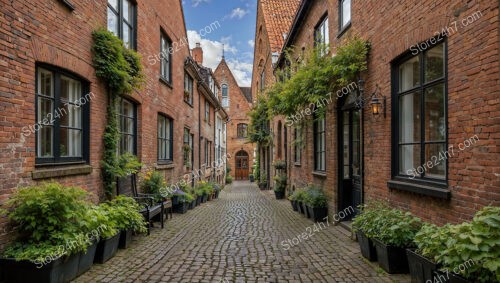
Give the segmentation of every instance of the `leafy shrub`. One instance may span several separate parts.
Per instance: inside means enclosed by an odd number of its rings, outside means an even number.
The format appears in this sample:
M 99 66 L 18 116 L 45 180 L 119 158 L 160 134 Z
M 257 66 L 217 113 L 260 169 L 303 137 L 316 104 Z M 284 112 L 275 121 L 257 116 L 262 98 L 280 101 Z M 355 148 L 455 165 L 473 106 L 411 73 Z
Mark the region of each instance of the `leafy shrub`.
M 230 175 L 226 175 L 226 181 L 225 179 L 226 183 L 227 184 L 231 184 L 233 181 L 233 177 Z
M 306 191 L 306 193 L 303 201 L 310 207 L 319 208 L 323 208 L 328 207 L 328 200 L 322 189 L 317 187 L 311 186 Z
M 274 191 L 279 192 L 284 192 L 286 188 L 287 182 L 287 176 L 285 175 L 279 175 L 274 178 L 276 185 L 274 189 Z
M 286 169 L 286 161 L 282 160 L 276 160 L 273 164 L 275 168 L 275 169 L 279 170 Z
M 432 261 L 436 262 L 438 256 L 443 249 L 443 244 L 446 243 L 451 236 L 451 225 L 448 224 L 442 227 L 439 227 L 433 224 L 425 223 L 421 228 L 419 232 L 415 235 L 415 239 L 414 241 L 417 247 L 416 252 L 429 259 Z
M 304 201 L 306 197 L 306 191 L 302 189 L 297 189 L 289 198 L 290 200 L 300 202 L 304 202 Z
M 110 202 L 104 204 L 111 206 L 111 217 L 115 220 L 116 224 L 115 228 L 122 230 L 131 230 L 137 233 L 143 233 L 147 232 L 147 224 L 144 218 L 140 212 L 141 206 L 132 198 L 125 196 L 118 196 Z
M 148 172 L 144 176 L 141 186 L 142 190 L 147 194 L 153 195 L 156 201 L 160 201 L 171 196 L 166 188 L 166 183 L 163 175 L 157 171 L 153 170 Z

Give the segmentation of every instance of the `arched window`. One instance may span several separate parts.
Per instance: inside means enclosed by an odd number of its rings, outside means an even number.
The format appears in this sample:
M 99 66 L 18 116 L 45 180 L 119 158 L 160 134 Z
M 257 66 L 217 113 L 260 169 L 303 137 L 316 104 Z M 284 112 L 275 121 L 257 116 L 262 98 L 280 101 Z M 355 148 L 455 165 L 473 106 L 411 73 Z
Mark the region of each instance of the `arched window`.
M 237 137 L 240 138 L 246 138 L 248 133 L 247 129 L 248 127 L 248 125 L 243 123 L 241 123 L 237 125 Z
M 229 91 L 228 86 L 227 84 L 223 84 L 222 87 L 222 106 L 225 107 L 229 107 Z
M 278 147 L 277 154 L 279 159 L 283 158 L 282 157 L 282 124 L 280 120 L 278 123 L 278 128 L 277 133 L 278 137 L 277 146 Z

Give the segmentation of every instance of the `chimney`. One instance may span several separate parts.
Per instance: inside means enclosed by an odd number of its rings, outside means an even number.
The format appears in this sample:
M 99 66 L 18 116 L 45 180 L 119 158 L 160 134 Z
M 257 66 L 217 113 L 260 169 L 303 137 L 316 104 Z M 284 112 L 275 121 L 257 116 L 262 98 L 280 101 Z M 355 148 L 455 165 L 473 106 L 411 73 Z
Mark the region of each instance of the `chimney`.
M 196 47 L 192 49 L 192 56 L 195 61 L 199 64 L 202 65 L 203 63 L 203 50 L 200 43 L 196 43 Z

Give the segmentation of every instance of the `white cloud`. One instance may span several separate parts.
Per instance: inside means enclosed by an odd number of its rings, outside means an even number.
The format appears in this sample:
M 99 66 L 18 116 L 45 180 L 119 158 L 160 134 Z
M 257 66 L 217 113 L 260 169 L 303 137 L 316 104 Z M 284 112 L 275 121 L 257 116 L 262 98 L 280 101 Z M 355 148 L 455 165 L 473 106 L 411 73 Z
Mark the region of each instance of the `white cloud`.
M 193 30 L 189 30 L 187 31 L 190 48 L 191 49 L 195 47 L 196 43 L 200 43 L 203 49 L 204 57 L 203 65 L 212 69 L 215 70 L 222 58 L 223 44 L 227 56 L 229 54 L 234 55 L 238 54 L 238 50 L 228 43 L 222 41 L 228 38 L 224 38 L 220 41 L 214 41 L 204 38 L 197 32 Z M 241 59 L 229 59 L 227 62 L 240 87 L 251 85 L 251 75 L 253 68 L 252 63 L 248 63 L 240 60 Z
M 229 16 L 229 18 L 233 19 L 234 18 L 242 19 L 245 15 L 249 13 L 249 11 L 242 9 L 238 7 L 238 8 L 233 9 Z
M 255 41 L 254 40 L 250 40 L 249 39 L 248 44 L 251 48 L 254 48 L 255 45 Z
M 203 3 L 207 3 L 211 1 L 209 0 L 192 0 L 192 6 L 195 7 L 196 7 Z

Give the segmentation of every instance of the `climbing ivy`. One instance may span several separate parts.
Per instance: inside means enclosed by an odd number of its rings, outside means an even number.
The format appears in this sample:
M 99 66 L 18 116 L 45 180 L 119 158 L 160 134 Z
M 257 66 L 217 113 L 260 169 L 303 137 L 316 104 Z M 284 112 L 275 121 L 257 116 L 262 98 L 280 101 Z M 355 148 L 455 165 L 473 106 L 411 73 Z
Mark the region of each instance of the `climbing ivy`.
M 346 86 L 355 81 L 359 73 L 367 69 L 367 56 L 369 49 L 369 43 L 359 38 L 355 37 L 348 40 L 337 48 L 335 56 L 324 55 L 326 46 L 319 46 L 303 56 L 304 58 L 300 60 L 292 60 L 294 54 L 290 52 L 285 53 L 290 65 L 278 73 L 278 77 L 285 78 L 279 81 L 266 91 L 268 98 L 268 107 L 273 115 L 294 115 L 298 111 L 322 100 L 331 98 L 334 91 Z M 325 111 L 324 107 L 319 110 Z
M 116 178 L 124 171 L 123 166 L 130 166 L 120 161 L 125 159 L 117 156 L 117 147 L 120 137 L 118 127 L 117 115 L 115 107 L 118 96 L 131 93 L 134 89 L 139 88 L 144 80 L 142 71 L 141 58 L 134 50 L 126 48 L 121 40 L 112 33 L 103 28 L 95 31 L 92 34 L 94 42 L 92 48 L 93 56 L 93 65 L 96 71 L 96 76 L 104 81 L 108 89 L 109 97 L 109 102 L 107 108 L 107 124 L 105 128 L 104 139 L 104 148 L 103 159 L 101 162 L 103 175 L 103 179 L 105 192 L 108 198 L 112 197 L 116 183 Z M 129 162 L 131 164 L 139 164 L 136 159 Z
M 255 105 L 249 113 L 250 119 L 250 123 L 248 133 L 248 138 L 249 142 L 253 143 L 257 143 L 258 145 L 265 146 L 271 144 L 272 140 L 272 136 L 270 132 L 269 125 L 270 118 L 269 114 L 268 101 L 262 94 L 258 99 Z

